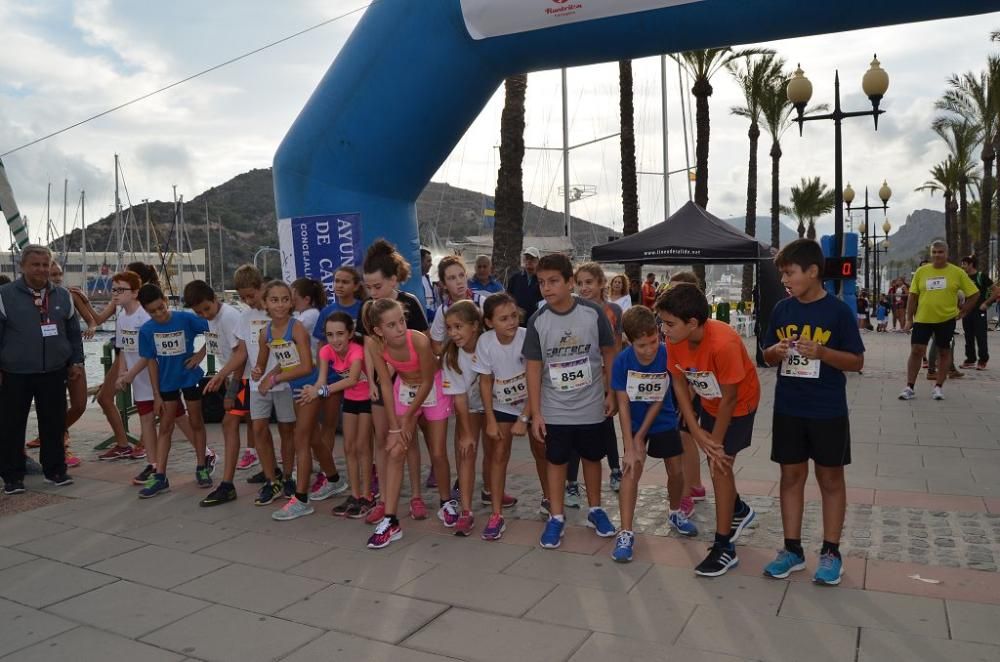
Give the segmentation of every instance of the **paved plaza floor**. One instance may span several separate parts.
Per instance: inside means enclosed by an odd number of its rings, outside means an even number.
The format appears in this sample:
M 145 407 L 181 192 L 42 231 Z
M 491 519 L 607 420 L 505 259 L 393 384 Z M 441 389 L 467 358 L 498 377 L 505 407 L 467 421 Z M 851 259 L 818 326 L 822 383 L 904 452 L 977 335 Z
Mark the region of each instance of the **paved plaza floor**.
M 642 482 L 634 562 L 611 562 L 612 540 L 598 538 L 583 525 L 584 513 L 571 511 L 564 545 L 557 551 L 539 549 L 538 482 L 526 443 L 516 441 L 508 490 L 520 498 L 501 543 L 450 536 L 437 520 L 403 521 L 404 539 L 379 552 L 364 549 L 370 526 L 329 516 L 331 501 L 319 502 L 315 515 L 283 524 L 270 519 L 271 508 L 254 508 L 251 488 L 237 475 L 238 502 L 215 508 L 199 509 L 190 447 L 175 441 L 171 493 L 143 502 L 127 480 L 142 467 L 139 462 L 97 462 L 90 449 L 109 432 L 95 404 L 73 431 L 73 449 L 86 460 L 69 488 L 55 489 L 30 476 L 27 495 L 0 498 L 0 656 L 4 661 L 219 660 L 551 661 L 665 660 L 732 662 L 737 660 L 879 662 L 890 660 L 999 661 L 1000 651 L 1000 365 L 947 383 L 944 402 L 930 400 L 930 385 L 921 374 L 916 401 L 900 402 L 908 336 L 867 333 L 867 370 L 848 378 L 854 460 L 848 471 L 849 505 L 843 545 L 846 573 L 841 587 L 817 587 L 810 582 L 820 541 L 818 491 L 810 480 L 804 534 L 810 568 L 782 582 L 760 574 L 782 540 L 777 494 L 778 469 L 769 459 L 773 371 L 761 372 L 764 397 L 756 421 L 753 447 L 736 461 L 738 488 L 758 512 L 757 524 L 737 545 L 741 565 L 718 579 L 697 578 L 692 571 L 713 535 L 712 496 L 697 508 L 698 540 L 680 540 L 665 527 L 666 503 L 663 465 L 649 460 Z M 604 484 L 603 500 L 617 522 L 616 496 Z M 209 426 L 209 444 L 221 452 L 220 426 Z M 1000 357 L 1000 333 L 990 333 L 990 345 Z M 477 510 L 477 535 L 487 516 Z

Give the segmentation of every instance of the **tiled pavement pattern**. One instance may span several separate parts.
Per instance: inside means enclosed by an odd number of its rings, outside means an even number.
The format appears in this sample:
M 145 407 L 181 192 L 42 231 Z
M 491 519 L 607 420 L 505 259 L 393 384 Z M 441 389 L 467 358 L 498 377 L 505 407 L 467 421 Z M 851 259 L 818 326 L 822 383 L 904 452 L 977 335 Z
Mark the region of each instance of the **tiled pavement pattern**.
M 780 538 L 775 494 L 777 471 L 768 459 L 769 403 L 762 404 L 753 451 L 738 461 L 740 488 L 760 512 L 760 523 L 740 548 L 741 565 L 722 579 L 696 579 L 690 567 L 704 555 L 704 542 L 662 537 L 663 471 L 651 462 L 643 482 L 642 527 L 633 564 L 617 565 L 609 560 L 611 542 L 572 525 L 559 552 L 538 549 L 537 486 L 527 449 L 516 449 L 510 489 L 523 499 L 500 544 L 447 536 L 437 521 L 404 521 L 405 539 L 377 553 L 363 549 L 369 527 L 329 517 L 326 501 L 314 516 L 287 523 L 272 522 L 268 509 L 252 507 L 250 489 L 240 486 L 241 501 L 216 509 L 198 509 L 199 492 L 187 477 L 191 453 L 178 442 L 172 493 L 141 503 L 124 481 L 138 466 L 89 462 L 75 472 L 77 484 L 58 492 L 68 501 L 0 518 L 0 656 L 5 660 L 105 660 L 125 657 L 147 660 L 604 660 L 768 661 L 1000 660 L 1000 576 L 996 571 L 1000 517 L 999 391 L 989 371 L 946 386 L 947 401 L 932 403 L 923 381 L 916 402 L 897 402 L 906 337 L 867 335 L 869 371 L 849 380 L 854 440 L 845 579 L 840 588 L 813 587 L 807 571 L 781 582 L 758 575 Z M 77 453 L 107 432 L 96 411 L 90 411 L 74 435 Z M 810 502 L 806 529 L 810 547 L 817 547 L 815 502 Z M 710 531 L 710 503 L 699 507 L 704 538 Z M 764 393 L 770 398 L 773 377 L 764 376 Z M 217 429 L 209 429 L 214 446 L 221 449 Z M 48 490 L 34 478 L 28 487 Z

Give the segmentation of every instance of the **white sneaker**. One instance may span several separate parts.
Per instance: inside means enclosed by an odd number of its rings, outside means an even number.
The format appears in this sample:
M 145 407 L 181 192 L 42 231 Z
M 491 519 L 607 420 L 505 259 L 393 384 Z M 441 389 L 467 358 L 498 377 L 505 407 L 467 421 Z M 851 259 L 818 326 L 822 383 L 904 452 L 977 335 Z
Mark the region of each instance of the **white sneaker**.
M 915 398 L 915 391 L 910 387 L 908 386 L 902 390 L 898 397 L 901 400 L 911 400 Z
M 315 512 L 310 503 L 303 503 L 293 496 L 284 507 L 276 511 L 272 512 L 272 519 L 279 521 L 288 521 L 312 514 Z
M 944 396 L 943 391 L 941 386 L 935 385 L 932 391 L 932 400 L 941 400 L 945 399 Z

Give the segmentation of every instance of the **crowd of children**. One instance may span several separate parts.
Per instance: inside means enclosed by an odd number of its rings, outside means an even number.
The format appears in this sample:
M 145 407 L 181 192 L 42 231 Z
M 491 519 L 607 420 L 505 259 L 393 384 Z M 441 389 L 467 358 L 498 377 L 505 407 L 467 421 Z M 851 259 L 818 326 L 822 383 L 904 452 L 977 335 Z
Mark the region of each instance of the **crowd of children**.
M 438 265 L 444 299 L 430 327 L 419 300 L 398 288 L 410 278 L 410 265 L 393 246 L 379 239 L 369 248 L 361 273 L 348 265 L 336 271 L 331 302 L 320 283 L 306 279 L 265 282 L 252 266 L 239 267 L 234 280 L 246 311 L 219 301 L 209 285 L 197 280 L 185 287 L 184 302 L 193 312 L 171 310 L 161 290 L 130 271 L 114 275 L 117 345 L 123 355 L 117 386 L 132 385 L 150 465 L 136 478 L 143 499 L 168 491 L 167 469 L 173 425 L 185 415 L 196 456 L 195 483 L 213 487 L 201 406 L 203 393 L 223 391 L 226 412 L 222 428 L 225 445 L 223 479 L 200 503 L 209 508 L 236 500 L 235 472 L 261 464 L 256 506 L 286 499 L 271 515 L 280 522 L 314 514 L 314 503 L 347 492 L 331 514 L 374 524 L 367 546 L 378 550 L 403 537 L 401 502 L 404 475 L 410 478 L 409 518 L 426 519 L 418 438 L 424 439 L 438 496 L 436 517 L 461 537 L 475 533 L 474 498 L 477 467 L 489 515 L 478 534 L 485 540 L 500 540 L 506 528 L 503 511 L 518 501 L 505 490 L 513 440 L 527 436 L 543 495 L 538 511 L 547 517 L 539 545 L 559 548 L 576 488 L 576 467 L 582 466 L 587 505 L 586 523 L 599 537 L 614 537 L 613 560 L 630 562 L 636 540 L 633 530 L 639 485 L 648 457 L 665 462 L 669 527 L 685 538 L 699 534 L 691 518 L 695 501 L 706 498 L 700 475 L 701 455 L 706 458 L 715 498 L 714 542 L 695 572 L 705 576 L 719 576 L 738 563 L 735 542 L 756 517 L 753 508 L 738 495 L 735 478 L 737 454 L 749 448 L 761 393 L 757 371 L 737 333 L 725 322 L 709 319 L 710 306 L 693 275 L 679 274 L 653 304 L 622 307 L 606 300 L 607 284 L 602 268 L 593 262 L 575 268 L 564 254 L 542 256 L 536 270 L 544 302 L 525 320 L 509 294 L 471 295 L 462 258 L 449 256 Z M 839 543 L 845 508 L 844 466 L 851 461 L 844 372 L 861 370 L 864 351 L 853 312 L 822 289 L 823 255 L 815 242 L 800 239 L 782 248 L 775 260 L 791 296 L 776 306 L 765 345 L 765 360 L 778 367 L 771 457 L 780 467 L 785 547 L 763 573 L 779 579 L 805 567 L 801 530 L 805 482 L 812 459 L 823 501 L 824 536 L 816 582 L 836 585 L 842 573 Z M 602 505 L 602 464 L 606 457 L 619 506 L 620 526 L 616 527 Z M 332 440 L 341 423 L 346 478 L 338 473 Z M 222 366 L 217 374 L 205 381 L 199 364 L 207 352 Z M 269 431 L 274 416 L 281 440 L 280 463 Z M 247 423 L 247 450 L 241 457 L 240 422 Z M 194 350 L 197 335 L 204 335 L 204 347 Z M 621 429 L 621 456 L 614 418 Z M 447 439 L 454 418 L 451 454 Z

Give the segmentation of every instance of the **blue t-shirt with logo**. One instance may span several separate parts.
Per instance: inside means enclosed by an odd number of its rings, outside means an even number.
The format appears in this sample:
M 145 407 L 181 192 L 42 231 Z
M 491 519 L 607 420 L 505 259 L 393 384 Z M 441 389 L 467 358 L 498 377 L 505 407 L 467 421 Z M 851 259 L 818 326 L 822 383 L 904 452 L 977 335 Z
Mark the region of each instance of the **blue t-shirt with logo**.
M 774 308 L 764 346 L 769 347 L 787 337 L 794 335 L 817 342 L 833 350 L 862 354 L 865 350 L 859 331 L 856 315 L 846 303 L 831 295 L 826 295 L 816 301 L 804 304 L 794 297 L 783 299 Z M 775 393 L 774 412 L 782 415 L 813 419 L 829 419 L 847 416 L 846 378 L 843 372 L 821 361 L 818 378 L 784 376 L 783 371 L 784 363 L 778 367 Z
M 197 386 L 204 374 L 203 370 L 197 366 L 192 369 L 185 368 L 185 362 L 189 360 L 194 353 L 194 337 L 209 332 L 209 326 L 207 321 L 187 311 L 171 311 L 170 319 L 162 324 L 150 319 L 139 330 L 139 352 L 140 356 L 157 362 L 160 392 L 170 392 Z
M 636 356 L 633 347 L 629 346 L 616 356 L 612 369 L 611 387 L 614 391 L 629 392 L 629 381 L 631 376 L 633 383 L 633 391 L 641 395 L 653 392 L 663 397 L 663 405 L 648 432 L 657 433 L 677 429 L 678 419 L 672 396 L 667 365 L 667 350 L 664 344 L 660 343 L 657 353 L 651 364 L 643 365 Z M 633 400 L 630 392 L 630 409 L 632 433 L 638 432 L 653 402 Z
M 328 317 L 335 312 L 343 312 L 349 315 L 355 322 L 356 327 L 362 306 L 362 302 L 356 298 L 355 303 L 349 306 L 344 306 L 335 300 L 322 309 L 314 329 L 309 330 L 314 338 L 322 342 L 326 342 L 325 329 L 325 322 Z

